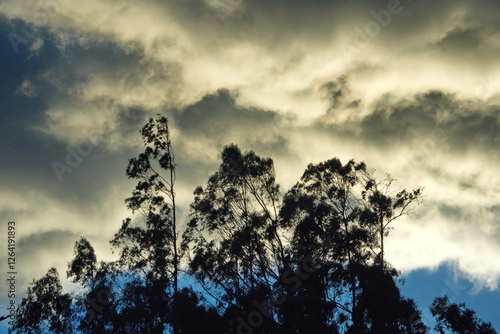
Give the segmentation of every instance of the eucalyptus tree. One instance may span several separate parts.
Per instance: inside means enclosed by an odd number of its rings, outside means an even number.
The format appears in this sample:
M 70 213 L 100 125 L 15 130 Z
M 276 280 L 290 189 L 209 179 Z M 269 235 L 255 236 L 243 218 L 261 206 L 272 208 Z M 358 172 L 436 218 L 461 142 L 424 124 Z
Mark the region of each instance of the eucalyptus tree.
M 218 302 L 220 307 L 239 312 L 243 309 L 255 308 L 252 303 L 255 299 L 264 297 L 271 292 L 283 268 L 285 255 L 282 232 L 279 225 L 280 195 L 280 187 L 276 184 L 273 161 L 256 155 L 253 151 L 242 153 L 237 146 L 231 145 L 224 148 L 221 155 L 222 162 L 217 172 L 210 177 L 206 186 L 195 189 L 195 199 L 191 207 L 191 220 L 184 235 L 184 249 L 190 258 L 190 271 L 200 283 Z
M 405 316 L 421 317 L 413 304 L 401 297 L 394 281 L 396 271 L 383 264 L 383 238 L 387 236 L 388 224 L 409 211 L 420 195 L 420 189 L 413 192 L 399 191 L 393 196 L 382 188 L 384 182 L 377 182 L 368 172 L 365 164 L 351 160 L 344 165 L 337 159 L 309 165 L 301 178 L 290 191 L 282 195 L 276 182 L 272 159 L 259 158 L 252 150 L 243 154 L 237 146 L 232 145 L 224 148 L 221 155 L 222 161 L 218 171 L 210 177 L 206 186 L 195 189 L 195 200 L 191 207 L 191 221 L 184 236 L 184 246 L 190 256 L 190 270 L 210 295 L 226 308 L 226 314 L 233 313 L 237 315 L 251 314 L 256 308 L 265 316 L 256 330 L 262 333 L 300 332 L 334 333 L 338 331 L 361 332 L 384 321 L 367 307 L 372 307 L 379 296 L 373 294 L 375 287 L 368 283 L 368 277 L 377 277 L 389 290 L 396 307 L 406 307 L 406 311 L 396 318 L 397 325 L 390 327 L 409 329 L 414 333 L 420 333 L 413 324 L 422 322 L 405 323 Z M 268 297 L 277 293 L 281 298 L 279 303 Z
M 294 259 L 293 263 L 299 263 L 305 256 L 311 256 L 317 263 L 315 285 L 305 284 L 297 292 L 307 296 L 316 296 L 317 301 L 310 310 L 301 311 L 302 316 L 317 320 L 317 314 L 324 314 L 323 321 L 326 328 L 335 324 L 351 333 L 367 333 L 369 328 L 388 319 L 380 319 L 375 311 L 385 303 L 377 291 L 392 297 L 390 306 L 406 310 L 396 319 L 400 322 L 391 328 L 404 327 L 412 333 L 420 333 L 418 326 L 425 329 L 420 320 L 420 316 L 412 302 L 402 299 L 394 282 L 397 272 L 384 262 L 384 238 L 388 235 L 389 225 L 396 219 L 410 212 L 420 199 L 421 189 L 410 192 L 403 190 L 392 193 L 391 179 L 377 180 L 369 173 L 364 163 L 357 163 L 353 160 L 343 164 L 336 158 L 316 164 L 310 164 L 299 181 L 285 196 L 284 203 L 281 213 L 281 222 L 293 235 L 290 253 Z M 320 313 L 317 309 L 317 305 L 323 305 L 324 309 Z M 411 316 L 415 319 L 411 324 L 405 319 Z M 381 286 L 372 285 L 372 280 L 378 281 Z M 292 316 L 297 322 L 300 317 Z M 307 288 L 311 291 L 300 291 Z M 319 285 L 321 293 L 317 293 Z
M 369 177 L 364 163 L 356 163 L 352 160 L 344 165 L 337 159 L 331 159 L 315 165 L 308 165 L 302 177 L 285 196 L 281 216 L 281 223 L 290 230 L 292 237 L 290 252 L 294 263 L 300 263 L 303 258 L 309 256 L 315 260 L 320 269 L 315 271 L 319 276 L 315 285 L 306 284 L 296 292 L 307 296 L 316 295 L 316 305 L 323 305 L 325 309 L 319 313 L 324 315 L 322 321 L 325 327 L 335 323 L 341 325 L 349 318 L 355 323 L 359 322 L 356 318 L 358 309 L 356 304 L 359 294 L 357 278 L 360 266 L 368 264 L 373 257 L 368 247 L 373 241 L 373 237 L 361 223 L 359 218 L 364 208 L 361 199 L 361 194 Z M 303 311 L 304 317 L 314 319 L 319 310 L 313 309 Z M 296 316 L 292 316 L 289 322 L 295 322 L 295 326 L 299 326 L 298 322 L 305 322 Z M 319 294 L 315 291 L 319 285 L 323 286 Z M 310 291 L 301 291 L 306 288 Z
M 147 298 L 148 309 L 150 313 L 149 321 L 152 333 L 162 333 L 167 323 L 174 326 L 174 334 L 178 332 L 176 324 L 175 307 L 178 291 L 179 263 L 175 184 L 176 174 L 175 156 L 172 146 L 167 118 L 160 116 L 156 119 L 149 119 L 140 132 L 143 138 L 145 149 L 138 157 L 130 159 L 126 171 L 128 178 L 139 180 L 131 196 L 126 199 L 127 206 L 136 216 L 126 219 L 112 241 L 112 245 L 120 249 L 120 257 L 119 264 L 124 268 L 138 273 L 144 280 L 144 286 Z
M 45 276 L 33 283 L 18 309 L 11 333 L 165 333 L 259 333 L 274 334 L 303 333 L 354 334 L 399 333 L 424 334 L 428 331 L 413 300 L 402 297 L 396 281 L 398 273 L 386 260 L 385 241 L 396 220 L 411 213 L 421 200 L 422 188 L 409 191 L 396 189 L 390 176 L 379 181 L 369 173 L 365 164 L 352 160 L 344 164 L 335 159 L 308 165 L 300 180 L 284 195 L 277 183 L 272 159 L 259 157 L 252 151 L 243 152 L 233 144 L 222 149 L 220 167 L 208 180 L 206 186 L 196 188 L 190 211 L 190 220 L 179 243 L 177 226 L 175 185 L 176 169 L 167 118 L 160 117 L 149 121 L 140 131 L 146 149 L 128 162 L 127 176 L 139 182 L 126 202 L 134 216 L 126 218 L 110 243 L 119 250 L 119 260 L 112 263 L 98 262 L 92 245 L 83 237 L 75 243 L 74 258 L 68 265 L 67 277 L 80 286 L 74 294 L 65 294 L 55 268 L 51 268 Z M 430 310 L 437 320 L 436 330 L 440 333 L 475 334 L 497 334 L 491 325 L 480 320 L 463 305 L 451 304 L 445 296 L 434 301 Z M 199 294 L 193 287 L 179 289 L 180 255 L 188 257 L 188 271 L 205 291 Z M 208 306 L 207 299 L 215 301 L 216 307 Z

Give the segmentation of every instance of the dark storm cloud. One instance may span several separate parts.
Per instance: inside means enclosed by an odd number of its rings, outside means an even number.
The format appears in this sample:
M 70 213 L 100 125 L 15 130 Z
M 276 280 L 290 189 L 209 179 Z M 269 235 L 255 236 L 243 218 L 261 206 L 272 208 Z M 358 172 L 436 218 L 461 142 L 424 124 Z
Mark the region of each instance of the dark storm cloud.
M 351 95 L 351 91 L 349 87 L 348 81 L 346 75 L 340 77 L 334 81 L 330 81 L 324 84 L 320 89 L 325 92 L 325 97 L 329 100 L 330 104 L 330 108 L 329 112 L 335 112 L 335 109 L 342 108 L 350 108 L 357 107 L 359 103 L 359 100 L 353 100 Z
M 26 97 L 20 90 L 24 81 L 37 77 L 40 73 L 57 63 L 60 57 L 54 45 L 47 41 L 44 46 L 44 52 L 34 55 L 28 48 L 20 47 L 17 55 L 13 50 L 8 37 L 12 26 L 19 30 L 20 22 L 9 26 L 2 18 L 1 23 L 0 46 L 0 68 L 2 80 L 0 82 L 1 87 L 0 92 L 0 153 L 2 158 L 1 177 L 7 181 L 11 178 L 12 173 L 22 172 L 25 180 L 36 184 L 39 180 L 48 179 L 52 172 L 48 167 L 56 152 L 63 149 L 63 145 L 52 140 L 48 137 L 34 132 L 32 126 L 43 121 L 43 112 L 47 104 L 47 100 L 43 91 L 30 98 Z
M 76 199 L 74 205 L 81 205 L 82 198 L 93 198 L 95 193 L 100 193 L 106 179 L 112 179 L 109 168 L 99 168 L 100 162 L 108 167 L 119 165 L 120 172 L 124 171 L 125 161 L 116 157 L 107 159 L 102 153 L 102 147 L 93 146 L 93 154 L 86 158 L 75 172 L 64 175 L 63 182 L 58 179 L 53 167 L 55 161 L 65 165 L 68 152 L 77 148 L 40 132 L 35 129 L 46 122 L 44 111 L 52 98 L 64 98 L 66 91 L 60 91 L 59 87 L 70 89 L 81 81 L 71 66 L 71 62 L 64 58 L 51 40 L 49 35 L 45 35 L 44 47 L 35 54 L 27 48 L 20 47 L 16 55 L 8 40 L 9 26 L 3 21 L 0 47 L 2 79 L 1 83 L 0 98 L 0 152 L 2 159 L 0 175 L 4 189 L 27 191 L 31 188 L 43 189 L 43 193 L 55 197 L 64 202 Z M 123 108 L 118 110 L 117 121 L 122 135 L 136 134 L 144 119 L 142 110 L 135 108 Z M 116 47 L 103 51 L 95 51 L 86 57 L 78 52 L 79 58 L 90 59 L 107 58 Z M 18 90 L 25 80 L 30 80 L 38 93 L 33 96 L 27 96 Z M 58 88 L 44 79 L 44 73 L 55 68 L 58 75 Z M 89 177 L 89 166 L 103 171 Z M 117 56 L 108 60 L 109 63 L 120 63 Z M 122 66 L 132 66 L 130 62 L 122 61 Z M 16 22 L 13 26 L 19 28 L 20 24 Z M 122 58 L 130 57 L 122 52 Z M 74 196 L 67 195 L 73 192 Z
M 402 141 L 410 142 L 434 136 L 436 141 L 447 146 L 455 152 L 464 152 L 471 150 L 488 154 L 498 152 L 500 125 L 500 106 L 489 106 L 477 101 L 460 100 L 453 95 L 437 91 L 431 91 L 400 101 L 395 101 L 389 104 L 379 103 L 373 113 L 365 118 L 361 124 L 365 138 L 370 141 L 383 146 L 400 145 Z
M 443 38 L 435 44 L 442 49 L 447 52 L 459 53 L 467 50 L 474 51 L 481 47 L 484 42 L 481 37 L 480 32 L 477 28 L 462 29 L 458 28 L 450 32 Z
M 284 128 L 293 121 L 288 117 L 269 110 L 265 110 L 255 107 L 247 107 L 237 104 L 237 93 L 223 89 L 210 94 L 205 95 L 198 101 L 181 109 L 171 110 L 163 113 L 169 117 L 171 129 L 175 134 L 173 139 L 178 167 L 177 176 L 177 183 L 179 188 L 180 214 L 183 220 L 187 217 L 189 205 L 193 199 L 192 191 L 198 186 L 206 183 L 209 175 L 215 172 L 218 168 L 220 153 L 223 147 L 230 144 L 237 144 L 244 150 L 255 150 L 259 155 L 275 157 L 280 154 L 289 154 L 287 134 Z
M 176 124 L 181 132 L 192 140 L 209 142 L 218 147 L 232 143 L 243 144 L 248 147 L 267 149 L 280 149 L 286 141 L 286 134 L 282 131 L 285 124 L 289 119 L 272 111 L 238 106 L 234 94 L 227 90 L 220 90 L 215 93 L 204 96 L 200 101 L 183 109 L 175 117 Z
M 432 90 L 407 97 L 396 97 L 389 94 L 382 96 L 370 106 L 365 117 L 359 107 L 362 100 L 358 98 L 351 92 L 347 76 L 341 76 L 336 80 L 328 82 L 323 87 L 326 93 L 326 97 L 330 102 L 330 107 L 325 116 L 318 120 L 319 126 L 330 128 L 337 133 L 364 141 L 366 145 L 373 145 L 383 148 L 399 146 L 403 143 L 411 144 L 424 138 L 434 140 L 435 144 L 454 152 L 463 153 L 471 150 L 488 155 L 492 154 L 491 158 L 495 159 L 499 152 L 500 136 L 500 105 L 491 105 L 477 99 L 472 100 L 438 90 Z M 334 125 L 328 125 L 328 119 L 335 117 L 337 113 L 346 113 L 350 116 L 345 122 Z
M 17 240 L 16 249 L 17 251 L 16 256 L 17 270 L 25 275 L 18 276 L 17 287 L 27 287 L 33 278 L 39 279 L 45 273 L 48 268 L 42 269 L 32 265 L 35 263 L 46 263 L 49 267 L 60 263 L 60 259 L 57 258 L 57 254 L 71 254 L 74 242 L 78 239 L 79 235 L 67 231 L 59 230 L 52 231 L 40 232 L 30 235 L 26 235 Z M 23 227 L 22 223 L 17 223 L 16 226 L 18 232 L 22 231 Z M 3 253 L 1 256 L 2 263 L 7 263 Z M 59 272 L 61 278 L 66 278 L 65 272 Z M 3 272 L 0 274 L 4 280 L 6 273 Z M 4 298 L 7 296 L 0 296 Z
M 500 113 L 500 105 L 489 105 L 477 100 L 460 99 L 453 94 L 434 90 L 404 99 L 388 101 L 383 98 L 382 103 L 378 103 L 372 114 L 363 119 L 362 127 L 368 139 L 376 140 L 378 138 L 389 140 L 401 140 L 412 141 L 431 136 L 436 137 L 435 140 L 444 143 L 455 152 L 465 152 L 469 149 L 473 149 L 477 152 L 483 152 L 487 153 L 498 150 Z
M 439 207 L 439 211 L 444 215 L 452 219 L 458 223 L 463 223 L 468 224 L 477 218 L 473 211 L 469 210 L 465 210 L 463 207 L 456 205 L 448 205 L 444 204 Z M 500 205 L 492 205 L 485 208 L 482 208 L 486 213 L 496 217 L 498 224 L 498 219 L 500 212 Z M 497 226 L 493 226 L 492 237 L 496 238 L 500 243 L 500 225 L 495 225 Z M 468 187 L 473 187 L 469 184 L 464 184 L 461 186 Z

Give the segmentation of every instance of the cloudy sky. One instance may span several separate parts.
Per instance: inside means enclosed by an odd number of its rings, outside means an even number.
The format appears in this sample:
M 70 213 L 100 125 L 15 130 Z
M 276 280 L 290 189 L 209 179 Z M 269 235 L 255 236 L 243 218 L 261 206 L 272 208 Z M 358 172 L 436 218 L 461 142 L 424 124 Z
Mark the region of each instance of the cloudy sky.
M 425 309 L 435 296 L 445 293 L 454 301 L 466 302 L 500 329 L 500 188 L 499 168 L 500 114 L 500 0 L 415 1 L 255 0 L 3 0 L 0 5 L 0 222 L 5 236 L 7 221 L 17 221 L 18 291 L 23 292 L 31 279 L 41 277 L 50 266 L 56 266 L 64 279 L 74 242 L 83 234 L 91 241 L 102 259 L 114 259 L 108 242 L 128 214 L 124 201 L 135 185 L 125 177 L 126 160 L 141 151 L 140 126 L 159 113 L 169 117 L 179 166 L 177 187 L 181 211 L 185 216 L 195 186 L 204 184 L 217 167 L 221 147 L 233 143 L 274 159 L 279 182 L 285 191 L 297 181 L 307 164 L 335 157 L 364 161 L 375 175 L 391 174 L 402 188 L 425 187 L 425 200 L 418 210 L 419 219 L 400 219 L 389 240 L 388 258 L 403 273 L 407 282 L 403 290 Z M 6 251 L 0 252 L 2 282 L 6 274 Z M 7 305 L 6 293 L 2 287 L 1 306 Z

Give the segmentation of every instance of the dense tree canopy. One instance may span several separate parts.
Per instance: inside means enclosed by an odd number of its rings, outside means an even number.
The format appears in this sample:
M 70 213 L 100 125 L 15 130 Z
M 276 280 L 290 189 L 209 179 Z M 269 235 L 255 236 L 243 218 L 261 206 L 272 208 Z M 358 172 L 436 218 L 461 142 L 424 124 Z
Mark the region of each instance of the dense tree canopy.
M 57 271 L 52 267 L 43 278 L 33 282 L 18 309 L 11 333 L 308 333 L 411 333 L 420 334 L 429 333 L 413 300 L 402 297 L 398 284 L 398 271 L 386 260 L 385 241 L 397 218 L 412 213 L 421 200 L 422 189 L 409 191 L 398 189 L 390 177 L 377 179 L 369 173 L 366 165 L 352 160 L 344 164 L 336 158 L 308 166 L 299 181 L 286 192 L 278 185 L 272 159 L 259 157 L 254 151 L 242 152 L 237 145 L 225 146 L 221 153 L 221 165 L 204 186 L 196 188 L 190 210 L 190 220 L 182 232 L 177 228 L 175 184 L 176 165 L 166 117 L 148 121 L 141 131 L 145 147 L 144 152 L 129 160 L 126 176 L 139 181 L 126 203 L 134 215 L 126 219 L 110 243 L 120 254 L 116 262 L 99 262 L 90 241 L 83 237 L 75 243 L 74 257 L 68 264 L 67 277 L 79 287 L 70 293 L 64 293 Z M 451 304 L 446 296 L 435 299 L 430 309 L 436 320 L 436 333 L 485 334 L 496 333 L 490 324 L 484 322 L 462 304 Z

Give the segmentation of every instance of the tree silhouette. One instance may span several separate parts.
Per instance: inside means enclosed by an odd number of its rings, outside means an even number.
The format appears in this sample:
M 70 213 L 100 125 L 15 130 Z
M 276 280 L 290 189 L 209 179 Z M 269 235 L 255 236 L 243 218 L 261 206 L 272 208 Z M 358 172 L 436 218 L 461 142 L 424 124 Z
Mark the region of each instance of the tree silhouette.
M 93 247 L 86 238 L 82 237 L 75 243 L 73 260 L 68 264 L 67 277 L 71 279 L 73 283 L 78 283 L 82 288 L 82 293 L 74 295 L 74 299 L 84 317 L 79 317 L 74 321 L 78 323 L 78 329 L 85 333 L 116 333 L 117 325 L 121 320 L 117 312 L 117 306 L 111 296 L 117 296 L 113 281 L 113 276 L 116 275 L 115 269 L 111 263 L 102 262 L 98 263 Z
M 281 211 L 282 224 L 288 228 L 293 237 L 291 242 L 290 253 L 293 263 L 300 263 L 304 257 L 311 257 L 319 263 L 321 270 L 315 273 L 322 275 L 317 278 L 318 283 L 322 282 L 323 287 L 319 297 L 312 305 L 323 305 L 328 308 L 319 313 L 328 316 L 323 321 L 326 330 L 328 322 L 334 321 L 337 314 L 337 324 L 341 325 L 346 319 L 356 320 L 356 303 L 358 295 L 356 280 L 356 264 L 366 263 L 371 255 L 367 250 L 366 244 L 370 241 L 368 231 L 362 228 L 358 223 L 361 210 L 358 204 L 356 197 L 352 196 L 355 186 L 361 181 L 365 166 L 351 161 L 346 165 L 342 165 L 338 159 L 332 159 L 316 165 L 309 165 L 300 180 L 285 196 L 284 205 Z M 317 285 L 311 285 L 308 280 L 305 286 L 297 291 L 308 297 L 304 300 L 309 300 L 312 293 L 301 291 L 306 288 L 317 289 Z M 294 315 L 289 319 L 297 324 L 291 326 L 295 328 L 305 321 L 300 316 Z M 307 317 L 314 317 L 318 314 L 318 310 L 314 308 L 309 311 L 305 310 L 300 313 Z
M 160 116 L 157 120 L 150 119 L 141 131 L 145 147 L 145 151 L 136 158 L 130 159 L 127 169 L 127 177 L 139 180 L 131 196 L 126 201 L 128 208 L 140 215 L 134 219 L 126 219 L 112 241 L 113 246 L 120 248 L 120 265 L 129 270 L 142 272 L 144 280 L 145 287 L 129 286 L 132 290 L 139 289 L 150 299 L 146 302 L 150 313 L 145 319 L 151 327 L 151 333 L 163 333 L 165 323 L 172 323 L 174 327 L 174 333 L 178 333 L 176 324 L 175 307 L 178 290 L 179 262 L 176 219 L 176 207 L 174 186 L 175 182 L 175 157 L 171 144 L 167 118 Z M 161 169 L 167 174 L 162 176 Z
M 355 329 L 362 328 L 362 333 L 408 333 L 423 334 L 429 331 L 422 321 L 420 312 L 417 308 L 413 300 L 402 297 L 391 272 L 384 270 L 379 266 L 369 266 L 362 268 L 362 272 L 359 276 L 361 292 L 357 304 L 361 317 L 361 323 Z
M 280 204 L 280 190 L 276 184 L 273 164 L 271 159 L 262 159 L 253 152 L 242 153 L 237 146 L 232 145 L 224 148 L 221 155 L 222 163 L 218 171 L 210 177 L 206 188 L 198 187 L 195 191 L 195 200 L 191 207 L 191 220 L 184 235 L 184 251 L 191 245 L 193 254 L 189 264 L 191 272 L 205 289 L 218 301 L 219 307 L 226 308 L 235 314 L 254 309 L 253 300 L 262 299 L 272 291 L 273 285 L 279 278 L 279 271 L 284 267 L 284 250 L 278 224 L 278 215 Z
M 9 332 L 15 332 L 21 334 L 43 333 L 47 331 L 51 333 L 58 334 L 66 333 L 67 329 L 67 325 L 71 319 L 71 305 L 72 301 L 69 294 L 62 294 L 62 287 L 57 270 L 53 267 L 48 270 L 47 274 L 38 280 L 32 282 L 32 286 L 28 288 L 27 297 L 23 298 L 18 308 L 14 322 L 14 325 L 10 328 Z
M 272 159 L 259 157 L 254 151 L 242 152 L 237 145 L 225 146 L 221 153 L 221 164 L 204 187 L 196 188 L 190 210 L 190 219 L 179 241 L 176 211 L 175 177 L 176 167 L 167 118 L 150 119 L 140 131 L 146 149 L 137 157 L 129 160 L 126 175 L 139 182 L 126 202 L 133 216 L 124 220 L 110 244 L 120 252 L 116 262 L 99 262 L 91 243 L 83 236 L 75 243 L 73 259 L 68 263 L 67 277 L 78 287 L 70 294 L 63 292 L 57 269 L 51 268 L 44 277 L 32 283 L 19 306 L 11 333 L 124 333 L 179 334 L 202 333 L 247 333 L 286 334 L 293 333 L 356 334 L 401 333 L 424 334 L 429 332 L 414 301 L 401 295 L 398 285 L 398 272 L 385 258 L 385 241 L 398 218 L 412 213 L 422 196 L 422 188 L 410 191 L 398 189 L 389 175 L 380 180 L 369 173 L 365 164 L 352 160 L 344 164 L 335 158 L 308 166 L 299 181 L 285 194 L 277 183 Z M 491 325 L 482 321 L 462 304 L 451 304 L 446 296 L 434 300 L 430 310 L 437 320 L 436 333 L 477 334 L 497 334 Z M 180 276 L 181 255 L 187 266 Z M 180 288 L 182 279 L 188 287 Z
M 439 297 L 434 300 L 430 308 L 432 314 L 436 317 L 437 323 L 435 328 L 438 333 L 442 334 L 446 333 L 467 334 L 495 334 L 497 333 L 490 323 L 486 323 L 477 318 L 474 311 L 465 307 L 465 304 L 460 304 L 450 303 L 448 296 Z
M 386 228 L 388 224 L 410 210 L 412 202 L 417 202 L 421 190 L 416 190 L 412 192 L 400 191 L 393 197 L 383 194 L 377 188 L 384 182 L 378 182 L 367 172 L 365 163 L 357 163 L 352 160 L 344 165 L 337 159 L 331 159 L 315 165 L 309 164 L 300 181 L 285 195 L 284 205 L 281 211 L 281 223 L 288 227 L 293 236 L 290 253 L 296 264 L 309 255 L 319 263 L 320 269 L 314 273 L 321 275 L 310 289 L 315 290 L 321 285 L 323 292 L 314 294 L 321 297 L 313 303 L 314 307 L 310 311 L 310 316 L 317 324 L 317 314 L 327 314 L 323 320 L 325 331 L 335 319 L 339 328 L 351 333 L 365 333 L 375 326 L 370 319 L 369 305 L 375 301 L 371 292 L 377 290 L 370 283 L 372 278 L 385 279 L 380 282 L 392 282 L 397 273 L 385 264 L 383 257 L 383 239 L 387 234 Z M 399 298 L 399 291 L 395 285 L 389 284 L 384 292 L 395 296 L 392 302 L 408 304 Z M 304 323 L 300 316 L 295 315 L 290 318 L 297 322 Z M 312 292 L 306 294 L 308 303 L 311 301 Z M 320 313 L 317 309 L 318 305 L 325 305 Z M 303 310 L 300 315 L 305 316 L 309 313 Z M 308 281 L 302 289 L 310 285 Z M 403 306 L 396 304 L 395 308 Z M 388 184 L 385 192 L 388 193 Z
M 218 171 L 209 178 L 207 186 L 197 188 L 191 213 L 192 219 L 184 236 L 184 248 L 191 246 L 192 256 L 190 263 L 191 272 L 228 313 L 244 315 L 255 311 L 256 305 L 277 290 L 285 300 L 280 304 L 265 302 L 261 311 L 265 316 L 256 330 L 263 333 L 280 331 L 305 333 L 312 330 L 318 333 L 336 332 L 344 329 L 351 333 L 367 332 L 367 328 L 384 321 L 366 308 L 377 300 L 370 292 L 375 289 L 368 282 L 369 276 L 394 283 L 386 286 L 392 290 L 394 309 L 403 308 L 409 313 L 398 313 L 393 320 L 395 330 L 405 329 L 417 333 L 422 332 L 405 323 L 405 316 L 419 315 L 412 301 L 402 299 L 393 280 L 397 273 L 383 263 L 383 238 L 388 234 L 387 227 L 392 221 L 404 214 L 420 196 L 420 189 L 412 192 L 400 191 L 393 197 L 377 189 L 380 185 L 367 173 L 365 164 L 352 161 L 343 166 L 337 158 L 315 165 L 309 165 L 301 179 L 281 200 L 280 187 L 276 184 L 272 160 L 259 157 L 252 151 L 242 153 L 236 145 L 224 147 L 221 156 L 222 162 Z M 310 272 L 303 273 L 305 259 L 312 259 Z M 380 273 L 375 277 L 375 265 Z M 243 324 L 233 323 L 235 328 Z

